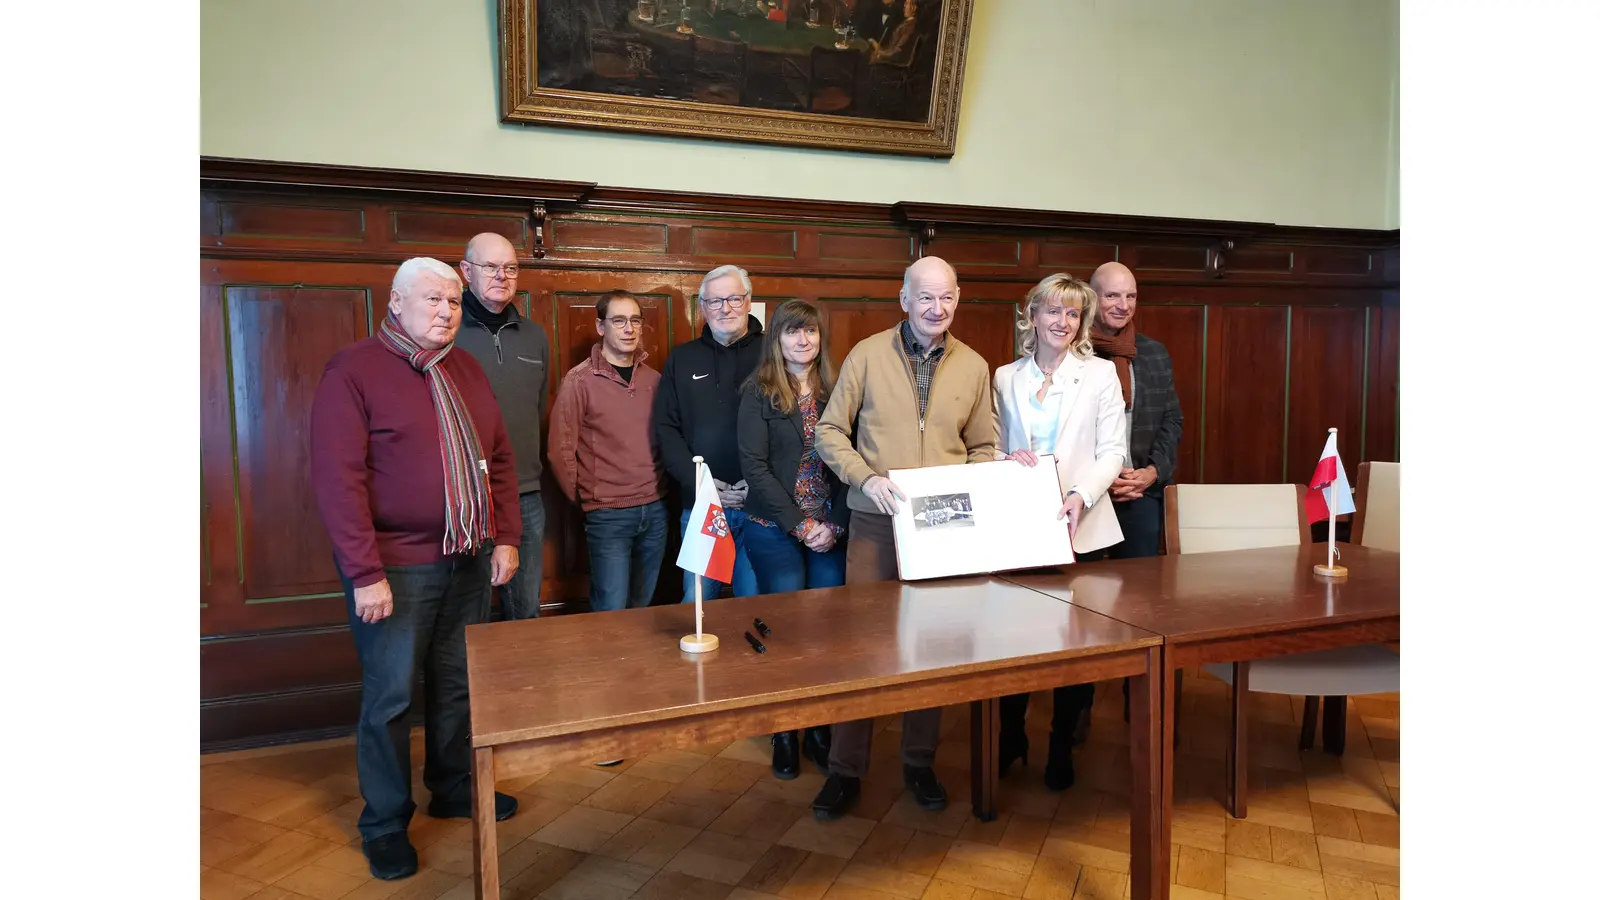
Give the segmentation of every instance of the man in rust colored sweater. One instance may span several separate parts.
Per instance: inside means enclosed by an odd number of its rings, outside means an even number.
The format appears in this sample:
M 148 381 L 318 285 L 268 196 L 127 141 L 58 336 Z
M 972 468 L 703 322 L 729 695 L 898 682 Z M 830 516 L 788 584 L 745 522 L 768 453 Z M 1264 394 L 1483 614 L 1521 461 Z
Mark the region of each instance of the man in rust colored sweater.
M 464 629 L 489 619 L 491 584 L 503 585 L 517 569 L 521 530 L 516 467 L 502 418 L 485 373 L 471 354 L 450 352 L 462 320 L 460 279 L 451 268 L 434 259 L 414 258 L 399 267 L 378 333 L 336 353 L 327 364 L 312 405 L 310 445 L 311 484 L 333 547 L 362 673 L 362 697 L 357 736 L 358 777 L 365 806 L 357 822 L 371 873 L 380 880 L 402 878 L 417 872 L 417 855 L 406 834 L 412 813 L 409 717 L 418 673 L 426 674 L 424 782 L 431 794 L 430 817 L 468 818 L 471 810 L 468 697 Z M 496 818 L 506 819 L 517 810 L 514 797 L 496 793 Z
M 565 495 L 583 509 L 590 559 L 590 609 L 604 612 L 650 605 L 665 552 L 667 530 L 658 447 L 651 428 L 651 414 L 661 374 L 644 364 L 648 354 L 640 348 L 645 324 L 638 300 L 628 291 L 616 290 L 603 295 L 596 304 L 597 331 L 601 338 L 588 358 L 565 373 L 551 416 L 549 450 L 552 472 Z

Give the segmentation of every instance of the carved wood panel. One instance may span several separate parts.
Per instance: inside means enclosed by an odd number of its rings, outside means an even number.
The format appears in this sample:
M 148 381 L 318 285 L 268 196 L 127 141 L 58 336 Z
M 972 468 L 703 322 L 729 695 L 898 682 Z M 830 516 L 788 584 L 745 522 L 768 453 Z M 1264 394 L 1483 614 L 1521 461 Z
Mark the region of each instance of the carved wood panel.
M 1207 348 L 1208 372 L 1205 436 L 1206 443 L 1204 481 L 1214 483 L 1280 483 L 1284 480 L 1285 390 L 1289 306 L 1242 306 L 1220 303 L 1213 308 Z
M 407 256 L 432 255 L 454 265 L 473 233 L 498 230 L 520 248 L 519 307 L 551 336 L 553 397 L 562 376 L 595 342 L 593 303 L 599 292 L 620 287 L 641 295 L 651 365 L 660 368 L 669 349 L 699 335 L 694 296 L 704 272 L 726 261 L 747 267 L 767 317 L 784 298 L 803 298 L 821 306 L 835 363 L 858 341 L 903 319 L 897 296 L 903 267 L 916 257 L 918 225 L 892 217 L 889 207 L 711 197 L 696 200 L 644 191 L 601 190 L 598 205 L 551 209 L 538 253 L 529 203 L 498 194 L 492 179 L 460 180 L 475 193 L 459 196 L 407 174 L 398 183 L 427 189 L 411 195 L 361 193 L 349 179 L 337 190 L 296 187 L 205 190 L 201 199 L 201 611 L 202 651 L 203 740 L 227 743 L 349 725 L 360 692 L 340 598 L 329 551 L 305 477 L 305 418 L 326 357 L 367 332 L 366 306 L 382 316 L 395 266 Z M 1129 222 L 1124 228 L 940 228 L 927 251 L 955 264 L 964 292 L 952 333 L 984 355 L 991 370 L 1013 360 L 1015 303 L 1044 275 L 1065 270 L 1085 278 L 1100 262 L 1120 258 L 1137 269 L 1141 284 L 1140 328 L 1168 346 L 1187 423 L 1179 451 L 1179 478 L 1212 481 L 1278 481 L 1284 474 L 1287 437 L 1290 480 L 1303 480 L 1305 446 L 1314 452 L 1331 417 L 1358 431 L 1365 411 L 1365 452 L 1342 440 L 1351 470 L 1360 458 L 1392 459 L 1398 438 L 1398 293 L 1379 290 L 1380 279 L 1398 277 L 1397 256 L 1355 236 L 1286 229 L 1226 253 L 1220 279 L 1207 270 L 1211 243 Z M 545 601 L 581 611 L 587 590 L 587 555 L 581 517 L 546 476 Z M 1357 392 L 1312 390 L 1315 373 L 1354 365 Z M 673 528 L 657 600 L 667 602 L 679 592 Z M 1312 284 L 1356 286 L 1343 291 L 1306 290 Z

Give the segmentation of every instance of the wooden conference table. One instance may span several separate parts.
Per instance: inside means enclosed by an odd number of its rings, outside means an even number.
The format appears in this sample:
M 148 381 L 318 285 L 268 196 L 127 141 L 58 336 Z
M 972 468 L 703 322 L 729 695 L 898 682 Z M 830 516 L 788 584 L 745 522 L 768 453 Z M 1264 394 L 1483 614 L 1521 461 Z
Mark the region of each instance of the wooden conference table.
M 478 898 L 499 898 L 499 861 L 493 804 L 495 780 L 539 773 L 560 765 L 651 753 L 962 702 L 972 702 L 972 807 L 981 820 L 994 818 L 999 696 L 1125 676 L 1131 678 L 1131 896 L 1143 900 L 1165 887 L 1169 866 L 1158 820 L 1160 703 L 1161 637 L 1071 603 L 994 578 L 980 577 L 914 585 L 892 582 L 706 602 L 704 631 L 719 637 L 719 649 L 699 656 L 680 651 L 677 639 L 694 631 L 693 604 L 469 626 L 466 633 L 472 727 L 475 879 Z M 758 616 L 772 629 L 759 654 L 742 637 Z
M 1399 553 L 1339 543 L 1339 563 L 1349 569 L 1348 578 L 1326 579 L 1314 575 L 1313 565 L 1326 560 L 1326 543 L 1100 562 L 1042 573 L 1008 575 L 1003 579 L 1162 636 L 1162 708 L 1160 826 L 1162 848 L 1170 848 L 1173 791 L 1174 675 L 1179 669 L 1214 663 L 1235 663 L 1233 684 L 1247 686 L 1249 661 L 1288 654 L 1399 640 Z M 1229 812 L 1244 818 L 1247 782 L 1243 753 L 1229 744 Z M 1239 745 L 1246 739 L 1245 691 L 1236 691 L 1233 707 Z

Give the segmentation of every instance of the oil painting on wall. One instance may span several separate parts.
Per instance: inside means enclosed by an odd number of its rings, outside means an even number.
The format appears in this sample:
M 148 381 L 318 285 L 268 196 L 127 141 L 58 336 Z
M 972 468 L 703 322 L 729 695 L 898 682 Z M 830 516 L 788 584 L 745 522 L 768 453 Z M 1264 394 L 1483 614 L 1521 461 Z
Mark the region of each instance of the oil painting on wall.
M 502 0 L 502 121 L 934 156 L 952 156 L 972 0 Z

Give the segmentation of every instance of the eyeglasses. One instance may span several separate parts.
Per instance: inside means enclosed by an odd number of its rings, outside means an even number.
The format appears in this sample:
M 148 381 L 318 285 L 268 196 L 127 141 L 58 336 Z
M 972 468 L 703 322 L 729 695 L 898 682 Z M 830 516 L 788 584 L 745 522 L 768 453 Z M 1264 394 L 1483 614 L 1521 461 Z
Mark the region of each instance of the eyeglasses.
M 604 320 L 619 331 L 630 326 L 634 329 L 642 328 L 644 321 L 642 316 L 625 317 L 617 316 Z
M 484 270 L 489 277 L 494 277 L 499 274 L 509 279 L 517 276 L 519 269 L 515 263 L 503 265 L 485 264 L 481 264 L 470 260 L 466 260 L 469 264 Z
M 708 311 L 719 311 L 726 305 L 731 309 L 736 309 L 746 306 L 749 301 L 749 295 L 731 295 L 724 298 L 716 298 L 700 297 L 701 301 Z

